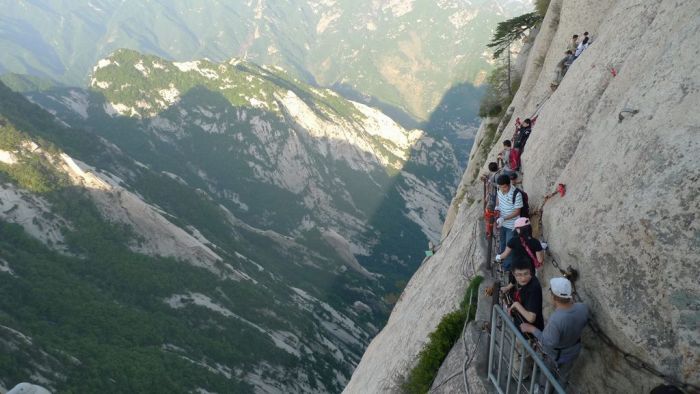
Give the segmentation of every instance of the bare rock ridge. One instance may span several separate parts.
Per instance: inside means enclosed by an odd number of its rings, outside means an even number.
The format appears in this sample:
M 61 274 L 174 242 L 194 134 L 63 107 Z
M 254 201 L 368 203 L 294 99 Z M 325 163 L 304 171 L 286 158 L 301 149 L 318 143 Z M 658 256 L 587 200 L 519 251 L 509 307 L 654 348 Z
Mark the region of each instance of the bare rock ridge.
M 460 272 L 470 276 L 484 260 L 480 229 L 473 231 L 481 215 L 481 185 L 477 179 L 487 161 L 494 159 L 502 141 L 513 136 L 512 119 L 527 118 L 542 105 L 524 156 L 524 186 L 534 207 L 561 182 L 567 185 L 567 196 L 548 201 L 543 214 L 544 233 L 555 259 L 580 271 L 577 289 L 581 297 L 589 304 L 599 325 L 619 346 L 671 377 L 696 385 L 700 383 L 700 289 L 696 280 L 699 274 L 700 238 L 697 155 L 700 115 L 694 108 L 700 100 L 698 45 L 700 41 L 700 3 L 693 1 L 654 1 L 552 0 L 546 17 L 528 55 L 521 86 L 497 132 L 493 147 L 483 146 L 485 126 L 477 136 L 463 181 L 445 225 L 443 244 L 436 255 L 424 263 L 409 283 L 387 324 L 369 346 L 344 392 L 390 392 L 396 389 L 396 377 L 407 372 L 439 318 L 456 307 L 468 282 Z M 577 364 L 572 383 L 578 392 L 594 393 L 609 392 L 633 393 L 646 392 L 663 381 L 632 366 L 589 331 L 583 336 L 584 352 Z M 571 34 L 591 31 L 594 43 L 576 60 L 555 93 L 549 86 Z M 546 261 L 543 281 L 559 273 Z M 464 390 L 457 378 L 451 392 Z M 619 116 L 624 109 L 633 109 L 639 113 Z M 456 346 L 451 357 L 463 354 Z M 490 152 L 481 159 L 481 149 Z

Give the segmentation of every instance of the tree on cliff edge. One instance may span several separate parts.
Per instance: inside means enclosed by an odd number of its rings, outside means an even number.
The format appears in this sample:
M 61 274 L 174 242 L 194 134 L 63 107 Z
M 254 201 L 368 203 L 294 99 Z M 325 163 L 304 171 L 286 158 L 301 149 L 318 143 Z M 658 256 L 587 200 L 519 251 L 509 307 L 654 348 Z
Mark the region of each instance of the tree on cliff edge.
M 526 32 L 531 29 L 536 25 L 541 22 L 542 18 L 537 12 L 530 12 L 507 20 L 498 24 L 492 40 L 486 47 L 494 49 L 493 58 L 497 59 L 501 56 L 503 52 L 507 50 L 507 78 L 508 96 L 514 95 L 511 89 L 512 82 L 511 79 L 511 65 L 510 48 L 513 42 L 517 41 L 523 38 Z

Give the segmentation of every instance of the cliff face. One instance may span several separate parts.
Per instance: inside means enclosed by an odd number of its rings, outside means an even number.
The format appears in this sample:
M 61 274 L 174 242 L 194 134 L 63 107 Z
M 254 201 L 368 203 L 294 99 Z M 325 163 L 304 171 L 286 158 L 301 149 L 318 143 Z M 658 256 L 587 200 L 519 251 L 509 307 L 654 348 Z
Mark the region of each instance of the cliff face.
M 449 235 L 442 249 L 419 270 L 396 307 L 388 325 L 369 346 L 346 391 L 361 392 L 363 387 L 379 391 L 393 388 L 390 377 L 406 371 L 395 367 L 411 366 L 428 332 L 437 326 L 439 313 L 454 306 L 464 290 L 465 279 L 458 275 L 428 277 L 434 266 L 458 271 L 466 264 L 478 265 L 481 243 L 470 231 L 480 214 L 481 185 L 477 180 L 485 162 L 494 159 L 502 141 L 513 136 L 512 119 L 530 117 L 541 106 L 536 124 L 524 154 L 524 186 L 530 197 L 530 207 L 537 207 L 559 182 L 567 185 L 567 195 L 547 202 L 543 215 L 544 235 L 556 260 L 579 271 L 578 292 L 591 307 L 598 324 L 619 346 L 667 374 L 696 385 L 700 381 L 699 352 L 700 289 L 695 280 L 699 273 L 700 238 L 697 154 L 700 116 L 694 107 L 700 101 L 698 47 L 700 40 L 700 3 L 692 1 L 553 1 L 527 59 L 521 87 L 511 105 L 513 114 L 497 128 L 495 138 L 487 137 L 488 127 L 480 130 L 458 195 L 443 232 Z M 572 382 L 580 392 L 645 392 L 661 381 L 633 368 L 589 331 L 584 337 L 584 350 Z M 594 43 L 575 61 L 557 90 L 552 93 L 549 86 L 571 34 L 590 31 Z M 424 323 L 418 314 L 412 322 L 399 326 L 390 324 L 418 311 L 432 320 Z M 559 273 L 547 262 L 543 281 Z M 437 292 L 431 291 L 434 281 L 448 280 Z M 463 254 L 472 244 L 477 251 L 474 257 Z M 637 110 L 637 114 L 619 113 L 625 109 Z M 397 337 L 402 338 L 402 346 L 394 346 Z M 426 300 L 437 300 L 426 310 Z M 492 149 L 483 145 L 495 139 Z M 481 158 L 482 149 L 490 153 Z

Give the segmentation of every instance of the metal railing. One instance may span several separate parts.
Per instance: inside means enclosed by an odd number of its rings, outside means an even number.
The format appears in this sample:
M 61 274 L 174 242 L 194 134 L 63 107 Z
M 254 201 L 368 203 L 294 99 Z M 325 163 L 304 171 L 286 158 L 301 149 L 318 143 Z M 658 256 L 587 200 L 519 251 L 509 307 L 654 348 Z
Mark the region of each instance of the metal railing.
M 537 352 L 532 348 L 527 340 L 513 322 L 510 316 L 500 305 L 496 304 L 493 308 L 489 351 L 488 370 L 488 377 L 498 394 L 523 393 L 549 393 L 554 392 L 560 394 L 566 393 L 553 374 Z

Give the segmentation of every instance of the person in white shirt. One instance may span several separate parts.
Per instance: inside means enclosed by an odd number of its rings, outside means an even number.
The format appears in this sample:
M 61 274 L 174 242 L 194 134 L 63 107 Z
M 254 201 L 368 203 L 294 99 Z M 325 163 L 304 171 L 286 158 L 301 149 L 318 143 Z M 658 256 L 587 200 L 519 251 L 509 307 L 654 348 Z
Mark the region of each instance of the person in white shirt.
M 515 221 L 520 215 L 520 211 L 523 206 L 522 193 L 515 193 L 515 187 L 512 187 L 509 175 L 503 174 L 497 178 L 498 188 L 496 206 L 496 210 L 499 211 L 499 216 L 496 222 L 497 226 L 500 227 L 499 254 L 504 252 L 508 241 L 513 237 Z M 503 267 L 505 271 L 509 271 L 512 263 L 512 256 L 508 256 L 503 262 Z

